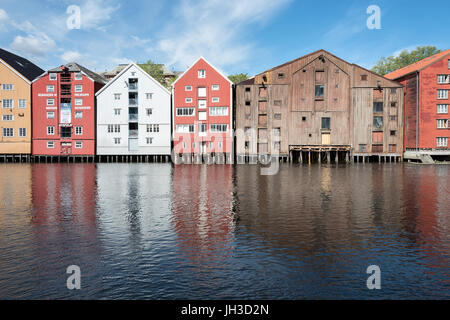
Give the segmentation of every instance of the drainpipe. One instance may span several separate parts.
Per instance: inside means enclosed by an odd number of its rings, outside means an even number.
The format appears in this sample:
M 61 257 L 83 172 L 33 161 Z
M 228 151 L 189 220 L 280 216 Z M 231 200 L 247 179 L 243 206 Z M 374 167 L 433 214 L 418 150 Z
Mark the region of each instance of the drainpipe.
M 419 71 L 416 71 L 416 151 L 420 151 L 418 149 L 419 129 L 419 101 L 420 97 L 419 92 Z

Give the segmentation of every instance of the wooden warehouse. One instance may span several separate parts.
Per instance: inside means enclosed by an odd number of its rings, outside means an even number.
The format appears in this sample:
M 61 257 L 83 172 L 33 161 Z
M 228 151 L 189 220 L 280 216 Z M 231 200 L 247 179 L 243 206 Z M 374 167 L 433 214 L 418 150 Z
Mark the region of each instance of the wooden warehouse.
M 361 67 L 347 62 L 324 50 L 320 50 L 266 71 L 236 85 L 236 151 L 238 163 L 265 161 L 277 155 L 286 161 L 299 162 L 381 161 L 401 161 L 403 146 L 403 88 L 401 84 L 387 79 Z

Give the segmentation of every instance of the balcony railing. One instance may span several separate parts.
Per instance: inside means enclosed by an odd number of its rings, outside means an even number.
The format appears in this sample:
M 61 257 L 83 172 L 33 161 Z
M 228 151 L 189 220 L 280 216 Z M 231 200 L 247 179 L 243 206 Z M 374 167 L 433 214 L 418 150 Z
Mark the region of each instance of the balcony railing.
M 138 84 L 136 83 L 129 83 L 129 91 L 137 91 L 138 89 Z
M 138 137 L 138 130 L 129 130 L 129 137 Z

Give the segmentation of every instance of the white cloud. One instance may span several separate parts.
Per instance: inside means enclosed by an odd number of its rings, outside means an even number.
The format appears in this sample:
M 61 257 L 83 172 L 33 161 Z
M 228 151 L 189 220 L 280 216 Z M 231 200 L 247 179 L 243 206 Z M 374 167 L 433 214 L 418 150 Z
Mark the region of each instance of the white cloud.
M 212 62 L 222 67 L 240 63 L 250 57 L 254 44 L 245 42 L 246 29 L 253 23 L 264 23 L 291 0 L 281 0 L 277 1 L 267 0 L 213 0 L 200 2 L 192 0 L 182 0 L 179 5 L 174 7 L 174 16 L 167 20 L 168 25 L 159 36 L 156 47 L 148 50 L 152 53 L 162 54 L 170 66 L 175 66 L 179 68 L 186 68 L 200 56 L 204 56 Z
M 86 30 L 91 29 L 104 29 L 104 23 L 108 21 L 112 18 L 113 14 L 120 6 L 108 6 L 106 1 L 100 0 L 87 0 L 80 6 L 81 12 L 81 28 Z
M 59 57 L 65 62 L 74 62 L 79 61 L 83 59 L 83 56 L 77 51 L 66 51 Z
M 0 8 L 0 23 L 5 22 L 6 22 L 10 19 L 9 18 L 7 14 L 6 11 Z
M 47 52 L 53 50 L 56 46 L 55 42 L 49 37 L 45 33 L 39 32 L 35 32 L 24 36 L 16 36 L 10 46 L 13 50 L 30 55 L 36 58 L 41 58 L 45 56 Z

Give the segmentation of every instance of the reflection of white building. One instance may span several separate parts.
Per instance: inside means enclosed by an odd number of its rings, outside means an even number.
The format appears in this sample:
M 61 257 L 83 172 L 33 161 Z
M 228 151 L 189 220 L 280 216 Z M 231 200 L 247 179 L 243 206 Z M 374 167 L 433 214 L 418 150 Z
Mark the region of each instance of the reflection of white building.
M 97 93 L 97 155 L 171 155 L 171 96 L 169 91 L 136 64 L 131 63 Z

